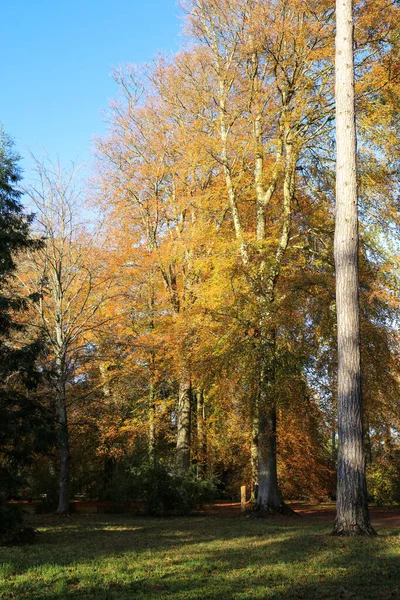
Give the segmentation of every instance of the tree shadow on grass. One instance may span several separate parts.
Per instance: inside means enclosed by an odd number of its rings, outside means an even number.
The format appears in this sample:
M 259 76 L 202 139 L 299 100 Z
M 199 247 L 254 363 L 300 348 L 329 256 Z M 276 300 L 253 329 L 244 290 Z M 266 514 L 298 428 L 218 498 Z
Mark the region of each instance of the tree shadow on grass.
M 39 527 L 39 535 L 36 545 L 15 549 L 0 549 L 0 563 L 5 558 L 4 554 L 14 554 L 19 564 L 20 571 L 46 563 L 63 566 L 68 566 L 84 561 L 97 560 L 102 557 L 119 556 L 125 553 L 134 553 L 138 555 L 151 552 L 165 552 L 178 547 L 184 552 L 191 546 L 217 541 L 221 543 L 247 537 L 280 534 L 298 529 L 285 524 L 255 521 L 241 522 L 235 519 L 224 519 L 224 524 L 216 517 L 160 519 L 120 517 L 109 517 L 90 519 L 46 520 L 44 527 L 40 527 L 41 521 L 35 524 Z
M 150 599 L 203 600 L 266 598 L 332 600 L 351 598 L 355 600 L 387 600 L 400 597 L 399 541 L 395 535 L 374 539 L 334 538 L 329 536 L 327 524 L 278 523 L 258 520 L 218 519 L 213 518 L 164 520 L 117 518 L 97 519 L 91 522 L 70 523 L 65 530 L 56 526 L 44 532 L 38 545 L 30 548 L 15 549 L 9 557 L 9 583 L 0 584 L 0 598 L 38 600 L 111 600 Z M 6 558 L 0 550 L 0 562 Z

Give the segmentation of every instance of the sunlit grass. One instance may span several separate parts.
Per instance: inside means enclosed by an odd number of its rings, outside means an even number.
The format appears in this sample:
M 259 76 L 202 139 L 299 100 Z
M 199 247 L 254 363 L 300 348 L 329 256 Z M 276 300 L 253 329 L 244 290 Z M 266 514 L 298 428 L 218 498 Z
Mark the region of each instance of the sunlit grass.
M 330 524 L 299 519 L 283 521 L 257 519 L 202 517 L 179 519 L 141 519 L 122 516 L 98 516 L 90 515 L 60 520 L 54 517 L 36 521 L 41 533 L 35 545 L 0 549 L 0 599 L 65 600 L 197 599 L 213 599 L 226 598 L 241 600 L 249 598 L 337 599 L 380 600 L 400 598 L 400 543 L 398 531 L 381 531 L 378 539 L 347 539 L 330 537 Z

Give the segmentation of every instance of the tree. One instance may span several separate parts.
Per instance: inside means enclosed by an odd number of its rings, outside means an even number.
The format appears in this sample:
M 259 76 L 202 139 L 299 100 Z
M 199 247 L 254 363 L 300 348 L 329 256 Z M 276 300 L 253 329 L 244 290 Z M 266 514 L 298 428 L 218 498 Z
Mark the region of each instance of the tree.
M 112 217 L 113 222 L 123 210 L 131 243 L 131 256 L 126 259 L 141 271 L 146 268 L 150 285 L 147 290 L 148 331 L 155 330 L 155 315 L 161 308 L 156 301 L 156 297 L 163 303 L 164 321 L 168 319 L 169 331 L 166 335 L 169 351 L 174 347 L 174 369 L 177 381 L 176 440 L 176 468 L 183 473 L 189 470 L 191 458 L 193 380 L 190 361 L 192 338 L 191 328 L 186 326 L 189 312 L 195 300 L 192 290 L 194 277 L 192 266 L 193 258 L 191 233 L 196 230 L 194 223 L 194 208 L 191 203 L 195 185 L 193 159 L 183 154 L 179 145 L 179 126 L 175 121 L 173 112 L 154 91 L 151 86 L 145 87 L 133 68 L 115 74 L 122 93 L 122 101 L 112 104 L 111 134 L 108 139 L 99 143 L 99 152 L 103 167 L 101 186 L 111 205 L 115 207 Z M 150 440 L 154 435 L 152 409 L 154 405 L 154 373 L 157 360 L 150 344 L 147 361 L 149 373 L 149 418 Z M 135 245 L 140 247 L 140 256 L 133 259 Z M 160 283 L 164 290 L 163 295 L 160 289 Z
M 353 0 L 336 0 L 336 88 L 336 132 L 337 154 L 336 179 L 336 216 L 334 249 L 336 273 L 336 297 L 338 352 L 338 420 L 339 438 L 338 449 L 337 510 L 334 534 L 341 535 L 375 534 L 369 520 L 363 440 L 363 414 L 361 380 L 361 360 L 358 261 L 358 213 L 357 190 L 356 137 L 354 93 Z
M 32 326 L 40 331 L 48 350 L 50 361 L 48 368 L 52 388 L 54 392 L 60 465 L 58 513 L 66 514 L 69 509 L 70 453 L 70 429 L 68 421 L 70 390 L 77 378 L 86 376 L 79 371 L 86 362 L 91 359 L 94 351 L 93 332 L 110 318 L 101 312 L 110 295 L 113 280 L 103 271 L 104 257 L 96 243 L 96 231 L 88 232 L 79 220 L 82 201 L 81 191 L 76 181 L 77 171 L 72 168 L 69 172 L 63 171 L 62 166 L 36 160 L 37 184 L 27 187 L 25 191 L 36 211 L 36 219 L 39 232 L 44 241 L 43 247 L 38 252 L 29 255 L 19 279 L 28 292 L 39 289 L 41 299 L 31 305 L 35 315 Z
M 10 138 L 0 128 L 0 482 L 0 542 L 4 536 L 10 541 L 18 534 L 19 520 L 14 516 L 10 518 L 10 510 L 1 506 L 10 494 L 14 493 L 19 470 L 33 459 L 34 454 L 46 449 L 50 436 L 49 415 L 35 397 L 33 391 L 40 379 L 40 375 L 36 368 L 36 361 L 41 345 L 37 340 L 29 345 L 24 340 L 24 331 L 17 317 L 27 306 L 27 299 L 19 295 L 13 284 L 15 279 L 17 256 L 29 251 L 38 251 L 40 244 L 30 237 L 31 218 L 24 214 L 20 201 L 21 193 L 17 187 L 21 177 L 18 165 L 19 157 L 14 151 Z
M 257 314 L 254 326 L 258 333 L 258 381 L 253 399 L 253 463 L 258 463 L 258 487 L 257 508 L 267 512 L 288 512 L 279 489 L 277 474 L 277 410 L 274 390 L 279 347 L 275 324 L 280 303 L 281 287 L 286 275 L 285 270 L 292 253 L 293 238 L 303 236 L 302 230 L 295 234 L 296 200 L 300 179 L 299 166 L 310 146 L 329 129 L 332 107 L 330 84 L 331 62 L 329 57 L 332 23 L 328 2 L 311 3 L 306 9 L 300 2 L 268 2 L 198 0 L 188 3 L 191 32 L 200 43 L 199 55 L 208 66 L 207 86 L 213 78 L 213 89 L 209 92 L 217 110 L 210 152 L 224 179 L 236 243 L 242 262 L 242 267 Z M 193 69 L 186 68 L 187 78 L 193 79 Z
M 259 508 L 268 512 L 285 510 L 278 484 L 279 471 L 286 491 L 305 478 L 312 455 L 318 475 L 302 486 L 319 494 L 331 491 L 331 476 L 336 455 L 336 435 L 330 463 L 326 451 L 329 443 L 326 422 L 332 431 L 336 424 L 336 362 L 333 261 L 334 155 L 333 7 L 329 1 L 310 0 L 306 8 L 300 0 L 229 1 L 201 0 L 188 2 L 190 46 L 169 62 L 162 57 L 140 74 L 136 67 L 126 69 L 118 78 L 124 100 L 113 103 L 110 137 L 99 145 L 103 160 L 102 182 L 115 246 L 124 249 L 127 299 L 121 332 L 134 343 L 124 346 L 122 363 L 136 372 L 124 380 L 130 398 L 143 398 L 143 421 L 130 420 L 132 440 L 148 427 L 149 455 L 153 456 L 154 416 L 165 401 L 165 388 L 177 395 L 181 381 L 182 401 L 164 411 L 171 431 L 178 432 L 177 463 L 186 466 L 197 453 L 193 401 L 199 390 L 205 389 L 207 426 L 207 459 L 210 469 L 245 472 L 252 430 L 253 480 L 260 474 Z M 369 209 L 377 191 L 394 195 L 387 170 L 374 171 L 370 137 L 373 128 L 376 147 L 380 140 L 375 105 L 385 103 L 385 145 L 390 139 L 394 81 L 388 86 L 385 77 L 395 65 L 388 43 L 393 28 L 388 21 L 375 28 L 376 14 L 390 2 L 357 2 L 359 104 L 366 119 L 361 139 L 365 140 L 362 179 L 364 209 Z M 363 250 L 366 263 L 371 264 L 371 246 Z M 121 371 L 112 367 L 107 376 L 114 381 Z M 238 461 L 238 438 L 245 457 Z M 299 425 L 300 414 L 308 414 L 307 422 Z M 377 385 L 368 396 L 375 402 Z M 369 287 L 374 279 L 367 276 L 364 285 Z M 365 319 L 377 319 L 371 309 Z M 385 207 L 385 214 L 392 212 L 392 202 Z M 237 436 L 237 423 L 245 426 Z

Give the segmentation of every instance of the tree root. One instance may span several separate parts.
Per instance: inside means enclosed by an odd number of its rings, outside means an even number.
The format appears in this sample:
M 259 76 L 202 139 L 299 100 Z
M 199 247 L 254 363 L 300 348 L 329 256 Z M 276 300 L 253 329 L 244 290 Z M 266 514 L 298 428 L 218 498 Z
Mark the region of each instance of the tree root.
M 377 536 L 378 534 L 374 528 L 370 524 L 366 525 L 352 524 L 348 526 L 340 525 L 336 524 L 331 534 L 333 536 L 344 536 L 348 537 L 357 536 Z

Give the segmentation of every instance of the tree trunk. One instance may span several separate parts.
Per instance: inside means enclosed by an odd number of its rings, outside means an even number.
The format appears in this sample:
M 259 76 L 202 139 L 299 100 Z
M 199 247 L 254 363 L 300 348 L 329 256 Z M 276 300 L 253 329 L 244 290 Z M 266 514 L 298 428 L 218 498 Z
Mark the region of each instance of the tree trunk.
M 275 373 L 274 365 L 275 339 L 273 334 L 261 332 L 261 352 L 260 363 L 259 396 L 258 441 L 258 488 L 256 510 L 268 513 L 293 514 L 292 510 L 283 502 L 278 482 L 277 471 L 277 448 L 276 441 L 277 429 L 276 404 L 274 399 L 273 388 Z
M 188 471 L 190 467 L 190 454 L 191 420 L 191 383 L 190 378 L 187 374 L 183 375 L 179 384 L 178 401 L 177 428 L 177 435 L 176 458 L 177 467 L 180 472 L 184 473 Z
M 205 475 L 207 468 L 207 446 L 206 423 L 205 409 L 204 394 L 204 390 L 195 391 L 196 399 L 197 427 L 197 434 L 198 474 L 199 477 Z
M 278 483 L 277 472 L 276 447 L 276 409 L 274 405 L 269 407 L 264 404 L 264 408 L 261 412 L 259 420 L 259 448 L 258 459 L 259 467 L 258 482 L 257 509 L 268 512 L 277 513 L 285 512 L 285 505 L 284 505 Z
M 103 382 L 102 386 L 103 392 L 105 398 L 110 398 L 111 396 L 111 390 L 109 380 L 107 376 L 107 368 L 104 363 L 100 362 L 99 367 L 100 374 Z
M 149 432 L 148 451 L 149 461 L 152 466 L 156 466 L 156 440 L 155 417 L 155 409 L 154 386 L 153 380 L 154 379 L 150 378 L 149 385 L 149 398 L 148 396 L 149 403 L 148 407 L 149 423 L 149 427 L 148 434 Z
M 65 515 L 69 512 L 69 434 L 65 396 L 59 398 L 58 405 L 58 434 L 59 444 L 60 466 L 59 491 L 59 498 L 57 510 L 57 513 Z
M 338 347 L 338 468 L 336 522 L 333 534 L 342 535 L 373 534 L 368 511 L 363 440 L 362 410 L 358 270 L 358 223 L 356 153 L 356 139 L 354 93 L 353 18 L 353 0 L 336 0 L 336 138 L 337 144 L 335 252 Z

